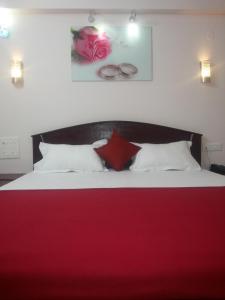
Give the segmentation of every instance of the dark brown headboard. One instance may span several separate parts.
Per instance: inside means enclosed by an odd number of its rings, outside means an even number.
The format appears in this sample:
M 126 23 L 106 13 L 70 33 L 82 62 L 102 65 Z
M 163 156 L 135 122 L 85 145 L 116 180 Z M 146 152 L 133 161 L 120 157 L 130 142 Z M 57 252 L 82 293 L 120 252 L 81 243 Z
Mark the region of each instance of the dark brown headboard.
M 142 143 L 167 143 L 182 140 L 192 140 L 192 146 L 191 151 L 194 158 L 201 164 L 201 134 L 163 126 L 145 123 L 126 121 L 101 121 L 103 122 L 98 122 L 78 125 L 74 126 L 41 133 L 32 136 L 33 142 L 33 164 L 42 158 L 39 148 L 39 143 L 42 141 L 47 143 L 62 144 L 89 144 L 97 140 L 105 138 L 110 138 L 113 129 L 115 129 L 124 137 L 130 141 Z

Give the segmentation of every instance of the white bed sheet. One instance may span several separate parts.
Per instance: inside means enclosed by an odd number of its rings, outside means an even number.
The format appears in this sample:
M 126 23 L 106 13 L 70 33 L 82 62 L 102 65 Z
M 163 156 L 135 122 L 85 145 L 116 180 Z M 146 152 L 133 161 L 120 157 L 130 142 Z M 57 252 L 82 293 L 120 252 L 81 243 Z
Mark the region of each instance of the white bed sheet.
M 126 171 L 118 172 L 114 171 L 87 173 L 77 173 L 73 172 L 67 173 L 42 173 L 42 174 L 33 172 L 29 173 L 6 185 L 0 188 L 2 190 L 18 190 L 49 189 L 77 189 L 100 188 L 111 188 L 134 187 L 195 187 L 218 186 L 225 186 L 225 176 L 210 172 L 206 170 L 199 171 L 169 171 L 147 172 L 136 172 Z

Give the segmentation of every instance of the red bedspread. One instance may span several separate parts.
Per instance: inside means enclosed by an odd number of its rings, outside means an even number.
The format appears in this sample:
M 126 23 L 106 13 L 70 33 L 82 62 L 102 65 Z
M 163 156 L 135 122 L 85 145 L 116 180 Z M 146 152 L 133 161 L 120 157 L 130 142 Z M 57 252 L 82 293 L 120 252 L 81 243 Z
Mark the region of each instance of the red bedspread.
M 123 300 L 194 299 L 225 299 L 225 187 L 220 188 L 116 189 L 25 191 L 0 191 L 0 300 L 58 300 L 104 300 L 119 299 Z

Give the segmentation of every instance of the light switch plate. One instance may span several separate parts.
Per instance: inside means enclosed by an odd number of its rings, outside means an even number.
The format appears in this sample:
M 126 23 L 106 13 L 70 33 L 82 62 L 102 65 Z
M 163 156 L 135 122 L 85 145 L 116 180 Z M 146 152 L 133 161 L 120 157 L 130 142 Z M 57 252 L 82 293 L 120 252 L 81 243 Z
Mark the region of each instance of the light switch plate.
M 8 159 L 19 158 L 20 156 L 19 145 L 19 141 L 18 137 L 0 137 L 0 159 Z
M 208 151 L 223 151 L 223 144 L 219 143 L 210 143 L 206 145 L 207 152 Z

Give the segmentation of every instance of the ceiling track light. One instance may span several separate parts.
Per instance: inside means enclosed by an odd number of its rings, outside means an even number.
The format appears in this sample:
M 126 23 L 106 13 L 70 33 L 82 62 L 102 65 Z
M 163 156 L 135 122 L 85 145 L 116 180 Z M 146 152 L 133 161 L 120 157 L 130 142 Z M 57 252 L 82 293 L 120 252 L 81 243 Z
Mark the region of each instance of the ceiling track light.
M 129 18 L 129 22 L 131 23 L 134 23 L 136 20 L 136 12 L 137 11 L 133 10 L 132 9 L 131 14 Z
M 90 11 L 88 18 L 89 23 L 94 23 L 95 21 L 95 11 Z

